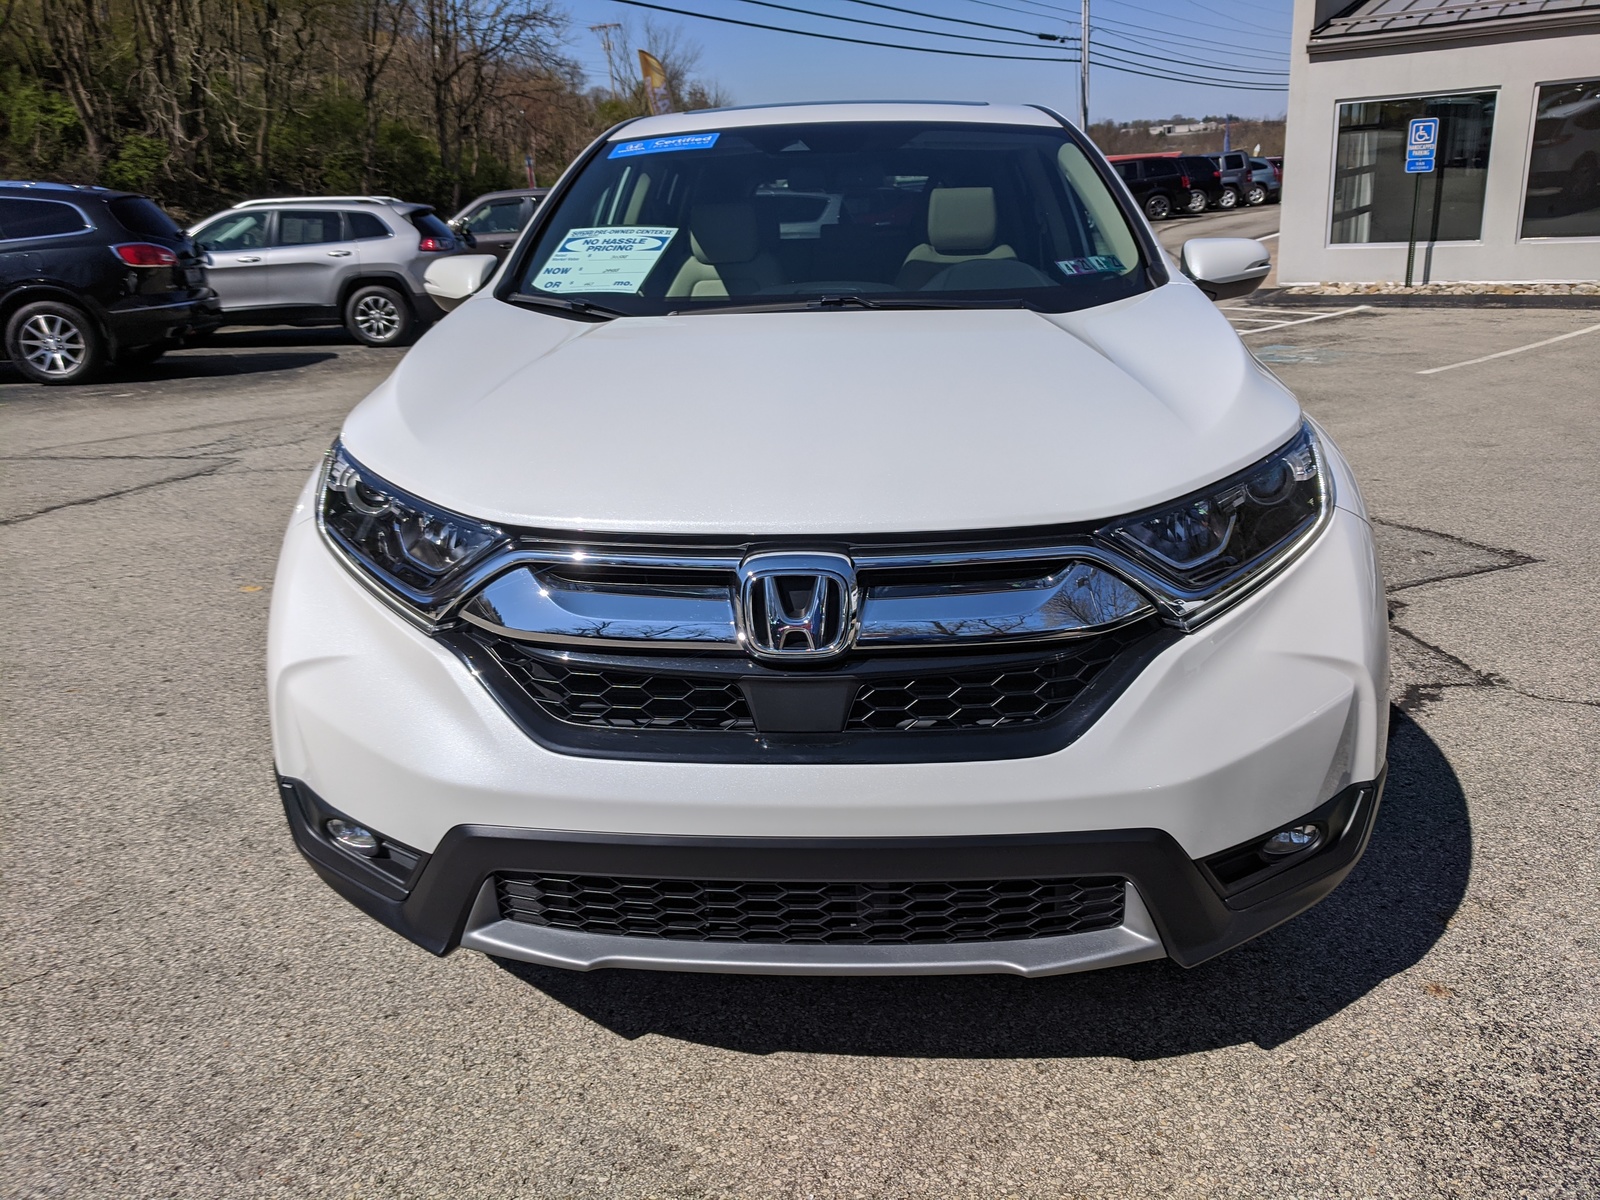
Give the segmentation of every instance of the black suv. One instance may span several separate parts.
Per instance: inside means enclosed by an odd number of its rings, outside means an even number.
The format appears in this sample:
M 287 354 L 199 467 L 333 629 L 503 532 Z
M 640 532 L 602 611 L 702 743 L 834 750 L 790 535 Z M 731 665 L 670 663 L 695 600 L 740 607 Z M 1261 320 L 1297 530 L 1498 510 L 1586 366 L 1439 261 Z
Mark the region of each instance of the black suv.
M 94 187 L 42 183 L 0 182 L 0 317 L 6 356 L 25 377 L 47 385 L 87 382 L 109 364 L 136 365 L 152 362 L 186 335 L 211 329 L 220 322 L 220 311 L 190 240 L 152 200 L 140 195 Z
M 1197 189 L 1175 156 L 1158 156 L 1118 155 L 1110 160 L 1115 170 L 1126 184 L 1132 196 L 1151 220 L 1161 220 L 1180 212 L 1202 212 L 1207 204 L 1207 196 Z

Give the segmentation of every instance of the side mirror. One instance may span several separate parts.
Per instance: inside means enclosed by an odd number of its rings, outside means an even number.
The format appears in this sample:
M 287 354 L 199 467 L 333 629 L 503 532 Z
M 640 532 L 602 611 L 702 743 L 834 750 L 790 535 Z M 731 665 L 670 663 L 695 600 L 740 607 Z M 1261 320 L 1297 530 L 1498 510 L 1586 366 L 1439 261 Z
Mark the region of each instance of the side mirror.
M 499 262 L 493 255 L 458 255 L 433 261 L 426 269 L 424 275 L 424 289 L 446 311 L 453 309 L 483 287 L 492 276 Z
M 1270 271 L 1270 253 L 1258 240 L 1243 238 L 1195 238 L 1185 242 L 1182 249 L 1181 264 L 1184 274 L 1191 278 L 1210 299 L 1217 301 L 1245 296 L 1254 291 Z
M 464 244 L 469 249 L 476 248 L 477 242 L 475 236 L 468 227 L 465 218 L 455 218 L 448 223 L 449 227 Z

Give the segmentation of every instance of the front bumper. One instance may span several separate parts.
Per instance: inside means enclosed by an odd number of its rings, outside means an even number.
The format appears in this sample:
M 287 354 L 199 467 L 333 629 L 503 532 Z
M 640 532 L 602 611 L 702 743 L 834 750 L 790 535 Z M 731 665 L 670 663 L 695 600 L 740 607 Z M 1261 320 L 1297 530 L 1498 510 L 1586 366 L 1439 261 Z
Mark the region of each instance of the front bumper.
M 1337 508 L 1321 536 L 1289 567 L 1237 606 L 1159 652 L 1072 743 L 1052 752 L 987 761 L 867 762 L 675 762 L 556 753 L 520 730 L 460 657 L 377 600 L 335 560 L 314 527 L 309 486 L 287 534 L 276 583 L 269 643 L 269 687 L 275 757 L 297 843 L 328 883 L 373 916 L 436 954 L 461 946 L 576 969 L 615 965 L 679 970 L 1054 973 L 1166 955 L 1190 966 L 1268 929 L 1331 892 L 1361 853 L 1376 810 L 1387 729 L 1387 620 L 1370 526 L 1355 510 Z M 987 861 L 1000 879 L 1090 872 L 1129 880 L 1127 918 L 1119 930 L 970 947 L 735 947 L 578 933 L 501 921 L 485 884 L 498 871 L 536 870 L 749 880 L 765 855 L 783 879 L 973 879 L 974 861 Z M 1350 826 L 1293 869 L 1231 894 L 1205 867 L 1208 860 L 1344 800 Z M 416 871 L 376 875 L 322 837 L 316 811 L 326 808 L 379 831 L 412 854 Z
M 469 825 L 453 827 L 433 854 L 365 859 L 337 847 L 322 830 L 333 810 L 303 783 L 279 777 L 280 793 L 297 846 L 323 880 L 364 912 L 437 955 L 462 945 L 501 957 L 578 970 L 612 967 L 682 971 L 847 975 L 1000 973 L 1034 977 L 1170 957 L 1185 967 L 1194 966 L 1282 923 L 1324 897 L 1346 877 L 1366 847 L 1381 797 L 1383 779 L 1351 786 L 1304 818 L 1328 830 L 1321 845 L 1239 889 L 1220 884 L 1209 863 L 1191 861 L 1168 834 L 1151 829 L 990 837 L 865 839 L 771 839 L 605 836 Z M 496 899 L 495 877 L 500 873 L 700 880 L 910 881 L 1113 876 L 1127 881 L 1123 920 L 1114 928 L 1057 937 L 946 944 L 830 945 L 674 940 L 596 933 L 506 919 Z

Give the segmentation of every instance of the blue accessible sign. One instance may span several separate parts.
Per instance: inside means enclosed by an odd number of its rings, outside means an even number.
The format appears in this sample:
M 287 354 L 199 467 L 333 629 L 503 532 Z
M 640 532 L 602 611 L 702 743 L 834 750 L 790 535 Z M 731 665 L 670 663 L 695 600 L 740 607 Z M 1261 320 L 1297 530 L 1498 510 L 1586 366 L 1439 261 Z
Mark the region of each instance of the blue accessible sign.
M 1411 119 L 1408 128 L 1406 173 L 1430 173 L 1434 171 L 1439 131 L 1439 117 Z

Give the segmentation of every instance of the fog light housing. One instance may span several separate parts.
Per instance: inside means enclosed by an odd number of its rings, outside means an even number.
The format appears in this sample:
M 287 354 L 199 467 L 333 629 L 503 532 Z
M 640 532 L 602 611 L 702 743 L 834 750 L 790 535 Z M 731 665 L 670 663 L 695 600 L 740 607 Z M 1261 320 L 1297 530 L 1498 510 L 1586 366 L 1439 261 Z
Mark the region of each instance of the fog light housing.
M 337 845 L 353 853 L 366 857 L 374 857 L 379 854 L 381 847 L 377 835 L 365 828 L 350 822 L 337 818 L 326 820 L 324 828 L 331 840 Z
M 1308 851 L 1316 847 L 1322 839 L 1321 829 L 1315 824 L 1303 824 L 1278 831 L 1261 844 L 1259 852 L 1270 858 L 1279 858 Z

